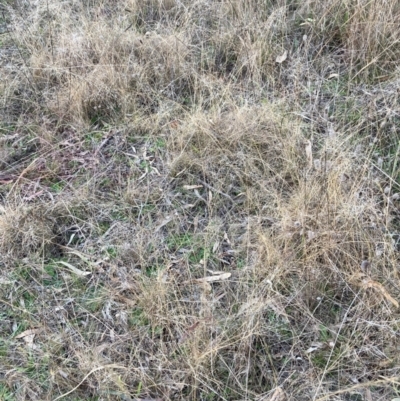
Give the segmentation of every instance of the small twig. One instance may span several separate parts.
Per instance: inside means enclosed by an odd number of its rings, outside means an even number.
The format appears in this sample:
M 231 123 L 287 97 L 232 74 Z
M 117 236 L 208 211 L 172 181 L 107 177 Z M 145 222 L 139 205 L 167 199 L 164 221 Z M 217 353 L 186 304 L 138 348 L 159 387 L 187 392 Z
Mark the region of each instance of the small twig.
M 106 145 L 109 140 L 111 139 L 114 134 L 109 134 L 100 144 L 96 150 L 95 153 L 96 156 L 102 148 L 102 147 Z
M 53 401 L 56 401 L 65 397 L 73 392 L 78 389 L 89 376 L 97 371 L 108 368 L 124 369 L 128 369 L 126 367 L 119 365 L 113 364 L 109 364 L 111 365 L 107 365 L 101 366 L 91 370 L 73 389 L 68 392 L 61 395 L 54 399 Z
M 16 179 L 15 183 L 14 184 L 10 190 L 9 193 L 11 193 L 19 182 L 20 180 L 24 178 L 24 175 L 32 169 L 38 161 L 43 160 L 43 158 L 39 158 L 33 160 L 23 171 L 19 173 L 19 175 Z
M 133 25 L 133 23 L 132 23 L 123 31 L 125 32 L 129 30 Z
M 229 195 L 213 187 L 204 181 L 200 179 L 198 179 L 198 181 L 210 190 L 215 192 L 223 196 L 228 199 L 233 203 L 235 203 L 234 202 L 233 198 Z

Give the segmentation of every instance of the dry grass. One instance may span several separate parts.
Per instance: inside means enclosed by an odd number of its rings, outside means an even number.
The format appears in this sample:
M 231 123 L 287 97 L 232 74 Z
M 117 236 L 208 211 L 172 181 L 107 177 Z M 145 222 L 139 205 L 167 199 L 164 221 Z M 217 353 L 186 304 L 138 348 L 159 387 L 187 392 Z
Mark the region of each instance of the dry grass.
M 399 217 L 399 104 L 400 8 L 396 1 L 288 1 L 131 0 L 115 1 L 54 0 L 31 2 L 8 0 L 1 5 L 0 30 L 1 117 L 0 130 L 0 400 L 243 400 L 266 401 L 305 400 L 390 400 L 399 396 Z

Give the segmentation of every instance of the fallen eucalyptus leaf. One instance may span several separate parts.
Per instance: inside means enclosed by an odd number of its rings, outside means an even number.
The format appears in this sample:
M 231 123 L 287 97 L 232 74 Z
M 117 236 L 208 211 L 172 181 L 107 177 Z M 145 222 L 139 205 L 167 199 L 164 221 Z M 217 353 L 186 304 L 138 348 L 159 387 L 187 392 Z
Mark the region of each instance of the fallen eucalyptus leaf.
M 231 278 L 231 273 L 223 273 L 223 274 L 211 276 L 208 276 L 203 278 L 195 279 L 196 282 L 211 282 L 223 280 L 228 279 L 230 276 Z
M 311 353 L 323 347 L 323 343 L 314 343 L 304 352 L 307 354 Z
M 281 56 L 277 56 L 276 58 L 276 62 L 281 64 L 282 63 L 287 59 L 288 52 L 286 49 L 283 54 Z
M 74 266 L 67 262 L 61 261 L 56 262 L 60 264 L 61 264 L 68 268 L 69 269 L 77 275 L 83 277 L 91 274 L 91 272 L 85 272 L 81 270 L 80 270 Z
M 268 401 L 283 401 L 285 398 L 285 394 L 282 389 L 281 387 L 277 387 L 271 397 Z
M 183 185 L 183 187 L 182 188 L 186 190 L 189 190 L 201 188 L 204 186 L 202 185 Z
M 15 337 L 17 339 L 21 339 L 27 336 L 31 336 L 36 334 L 40 332 L 42 330 L 40 329 L 29 329 L 27 330 L 26 330 Z

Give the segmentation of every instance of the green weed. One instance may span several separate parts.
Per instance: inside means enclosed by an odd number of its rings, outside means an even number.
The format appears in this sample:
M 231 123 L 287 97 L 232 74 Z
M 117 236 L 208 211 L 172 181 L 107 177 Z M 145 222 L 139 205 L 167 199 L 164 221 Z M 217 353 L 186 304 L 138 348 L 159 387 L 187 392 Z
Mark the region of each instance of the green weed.
M 17 399 L 12 391 L 5 385 L 0 383 L 0 399 L 3 401 L 16 401 Z
M 128 320 L 129 325 L 135 327 L 148 327 L 149 325 L 149 321 L 145 315 L 143 309 L 139 308 L 136 308 L 130 312 Z

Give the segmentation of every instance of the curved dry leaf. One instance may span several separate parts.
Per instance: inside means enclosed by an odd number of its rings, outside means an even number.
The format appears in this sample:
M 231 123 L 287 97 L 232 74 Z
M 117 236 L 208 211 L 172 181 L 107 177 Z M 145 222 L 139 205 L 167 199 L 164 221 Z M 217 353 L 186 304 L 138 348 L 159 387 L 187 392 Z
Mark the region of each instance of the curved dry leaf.
M 214 271 L 210 269 L 207 269 L 207 271 L 213 275 L 220 275 L 225 273 L 222 271 Z
M 30 329 L 26 330 L 15 337 L 17 339 L 21 339 L 27 336 L 31 336 L 41 332 L 42 329 L 38 328 L 40 329 Z
M 269 400 L 270 401 L 283 401 L 285 398 L 285 394 L 282 389 L 281 387 L 277 387 Z
M 391 296 L 382 284 L 373 280 L 369 279 L 365 279 L 362 283 L 363 288 L 373 288 L 377 290 L 390 302 L 397 308 L 399 307 L 399 303 Z
M 213 246 L 212 251 L 212 253 L 216 253 L 219 247 L 219 241 L 216 241 Z
M 203 188 L 203 185 L 183 185 L 183 187 L 182 188 L 186 190 L 191 190 L 196 189 Z
M 286 49 L 283 54 L 281 56 L 277 56 L 276 58 L 276 62 L 279 63 L 283 63 L 287 58 L 288 52 Z
M 324 344 L 320 342 L 315 343 L 311 344 L 311 346 L 304 352 L 307 354 L 309 354 L 317 350 L 318 350 L 324 346 Z
M 228 279 L 230 276 L 231 278 L 231 273 L 227 272 L 229 273 L 225 273 L 218 275 L 209 276 L 202 278 L 197 279 L 194 281 L 199 282 L 211 282 L 223 280 Z
M 61 261 L 56 262 L 60 264 L 61 264 L 68 268 L 69 269 L 77 275 L 83 277 L 91 274 L 91 272 L 85 272 L 79 269 L 67 262 Z
M 62 377 L 65 379 L 68 379 L 69 376 L 68 373 L 67 373 L 64 371 L 60 369 L 59 369 L 57 373 Z
M 208 203 L 210 204 L 213 198 L 213 195 L 210 189 L 208 192 Z
M 77 256 L 83 261 L 88 264 L 90 264 L 91 263 L 89 259 L 85 255 L 80 252 L 76 250 L 69 250 L 68 252 L 69 254 L 73 254 Z
M 34 343 L 34 340 L 35 334 L 31 334 L 31 335 L 26 336 L 22 339 L 24 340 L 27 347 L 33 349 L 37 348 L 36 347 Z

